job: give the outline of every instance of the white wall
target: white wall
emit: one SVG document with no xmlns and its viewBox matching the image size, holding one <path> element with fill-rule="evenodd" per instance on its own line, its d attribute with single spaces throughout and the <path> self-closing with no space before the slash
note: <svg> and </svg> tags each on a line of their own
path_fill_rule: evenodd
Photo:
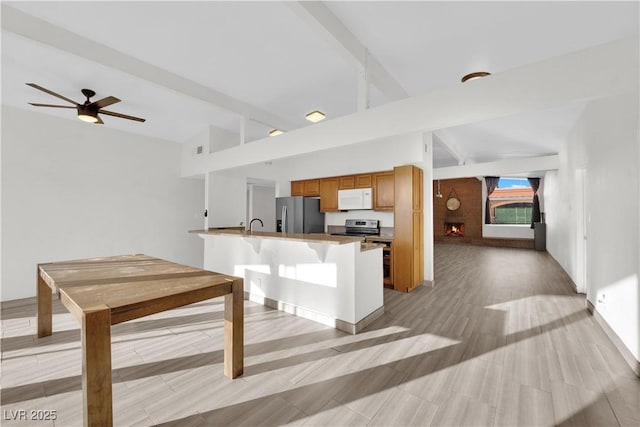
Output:
<svg viewBox="0 0 640 427">
<path fill-rule="evenodd" d="M 60 119 L 43 114 L 2 106 L 2 267 L 1 300 L 8 300 L 35 296 L 35 271 L 37 263 L 118 254 L 143 253 L 194 266 L 203 266 L 203 248 L 199 237 L 186 231 L 202 227 L 203 180 L 180 178 L 180 147 L 177 143 L 115 131 L 107 125 L 91 125 L 75 120 Z"/>
<path fill-rule="evenodd" d="M 422 167 L 423 171 L 423 222 L 424 238 L 423 242 L 424 246 L 424 280 L 435 285 L 434 248 L 434 211 L 433 176 L 434 172 L 433 165 L 433 133 L 424 133 L 422 136 L 422 143 L 424 154 Z"/>
<path fill-rule="evenodd" d="M 504 224 L 482 224 L 482 236 L 485 238 L 500 238 L 523 239 L 534 239 L 534 230 L 530 228 L 530 225 Z"/>
<path fill-rule="evenodd" d="M 640 213 L 638 201 L 639 186 L 639 156 L 638 93 L 632 96 L 610 98 L 594 102 L 588 106 L 561 153 L 561 168 L 556 172 L 547 174 L 544 193 L 548 228 L 547 250 L 559 262 L 572 278 L 578 277 L 579 239 L 583 238 L 577 231 L 579 214 L 576 192 L 579 186 L 578 169 L 586 168 L 586 188 L 585 192 L 587 249 L 587 298 L 620 338 L 636 359 L 640 359 L 640 298 L 638 287 L 640 249 L 638 237 L 640 232 Z"/>
<path fill-rule="evenodd" d="M 586 137 L 586 123 L 583 115 L 570 135 L 564 148 L 560 151 L 559 156 L 561 165 L 557 171 L 548 171 L 544 178 L 545 186 L 543 192 L 543 198 L 546 204 L 545 219 L 547 226 L 547 251 L 555 258 L 576 284 L 583 280 L 580 273 L 577 269 L 579 263 L 578 259 L 577 242 L 582 236 L 577 236 L 578 220 L 577 191 L 580 191 L 575 180 L 575 171 L 586 167 L 586 146 L 584 142 Z"/>
<path fill-rule="evenodd" d="M 414 134 L 400 135 L 393 137 L 351 145 L 335 149 L 322 151 L 299 157 L 286 159 L 278 163 L 279 167 L 286 169 L 288 175 L 281 178 L 291 180 L 321 177 L 325 177 L 387 170 L 391 170 L 395 166 L 409 164 L 419 164 L 423 161 L 422 140 Z"/>
<path fill-rule="evenodd" d="M 223 172 L 211 172 L 209 175 L 209 219 L 208 223 L 210 227 L 221 227 L 247 225 L 246 222 L 247 211 L 246 206 L 246 194 L 247 176 L 241 173 L 234 171 L 225 171 Z"/>
</svg>

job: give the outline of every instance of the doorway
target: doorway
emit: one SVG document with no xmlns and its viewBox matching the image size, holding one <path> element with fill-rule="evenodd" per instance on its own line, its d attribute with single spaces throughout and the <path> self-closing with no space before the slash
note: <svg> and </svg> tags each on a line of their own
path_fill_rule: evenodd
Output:
<svg viewBox="0 0 640 427">
<path fill-rule="evenodd" d="M 253 218 L 258 218 L 262 221 L 262 225 L 257 221 L 253 223 L 252 230 L 257 231 L 265 231 L 276 232 L 275 207 L 275 182 L 267 180 L 251 178 L 247 178 L 246 197 L 247 202 L 246 213 L 247 211 L 246 224 L 247 229 L 250 223 Z"/>
<path fill-rule="evenodd" d="M 576 276 L 575 281 L 576 285 L 576 289 L 578 293 L 586 294 L 587 288 L 587 247 L 588 243 L 587 236 L 587 222 L 586 187 L 586 169 L 580 168 L 575 171 L 576 222 Z"/>
</svg>

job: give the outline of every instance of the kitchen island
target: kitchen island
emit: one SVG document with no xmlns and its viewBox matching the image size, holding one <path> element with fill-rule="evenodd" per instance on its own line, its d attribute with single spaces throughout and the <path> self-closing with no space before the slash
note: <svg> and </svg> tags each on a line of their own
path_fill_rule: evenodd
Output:
<svg viewBox="0 0 640 427">
<path fill-rule="evenodd" d="M 204 269 L 211 270 L 244 278 L 245 287 L 244 292 L 247 299 L 354 334 L 358 332 L 384 312 L 383 291 L 382 245 L 364 243 L 364 237 L 335 236 L 324 234 L 281 233 L 271 232 L 252 232 L 229 229 L 190 230 L 204 239 Z"/>
</svg>

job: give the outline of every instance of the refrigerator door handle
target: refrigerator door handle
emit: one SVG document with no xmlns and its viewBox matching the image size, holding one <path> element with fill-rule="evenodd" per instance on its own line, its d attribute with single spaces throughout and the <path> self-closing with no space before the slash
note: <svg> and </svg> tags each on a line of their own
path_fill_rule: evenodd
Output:
<svg viewBox="0 0 640 427">
<path fill-rule="evenodd" d="M 286 233 L 287 225 L 287 208 L 288 207 L 284 206 L 282 208 L 282 222 L 281 231 L 282 233 Z"/>
</svg>

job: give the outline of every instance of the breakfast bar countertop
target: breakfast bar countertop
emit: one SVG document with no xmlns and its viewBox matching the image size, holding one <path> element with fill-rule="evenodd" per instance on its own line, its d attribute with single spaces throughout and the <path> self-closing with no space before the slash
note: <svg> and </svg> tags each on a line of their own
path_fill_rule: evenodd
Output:
<svg viewBox="0 0 640 427">
<path fill-rule="evenodd" d="M 266 232 L 262 231 L 250 231 L 227 228 L 210 228 L 207 230 L 190 230 L 189 233 L 199 234 L 220 235 L 226 235 L 242 237 L 251 237 L 273 239 L 279 239 L 297 241 L 301 241 L 311 243 L 344 244 L 359 242 L 364 242 L 365 238 L 358 236 L 337 236 L 328 234 L 318 233 L 311 234 L 299 233 Z M 367 249 L 375 249 L 372 247 L 367 247 Z"/>
<path fill-rule="evenodd" d="M 353 334 L 357 333 L 384 312 L 383 279 L 384 245 L 365 242 L 364 236 L 338 236 L 322 233 L 289 233 L 224 229 L 190 231 L 204 240 L 204 269 L 244 278 L 245 297 L 254 302 L 284 311 Z"/>
</svg>

